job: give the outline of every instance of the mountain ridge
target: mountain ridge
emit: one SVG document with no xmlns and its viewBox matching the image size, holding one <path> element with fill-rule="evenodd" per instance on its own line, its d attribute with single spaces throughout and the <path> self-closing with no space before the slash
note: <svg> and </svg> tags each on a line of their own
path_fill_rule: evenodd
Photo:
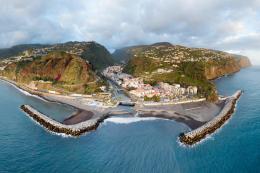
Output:
<svg viewBox="0 0 260 173">
<path fill-rule="evenodd" d="M 221 56 L 229 56 L 234 59 L 233 64 L 234 65 L 228 64 L 231 66 L 217 66 L 217 65 L 210 67 L 206 69 L 206 73 L 207 79 L 211 80 L 227 74 L 234 73 L 238 71 L 242 68 L 244 68 L 248 67 L 252 65 L 249 58 L 245 56 L 234 54 L 229 53 L 222 51 L 210 49 L 202 48 L 192 48 L 179 45 L 172 45 L 171 43 L 167 42 L 160 42 L 149 45 L 142 45 L 138 46 L 138 45 L 133 46 L 125 47 L 115 50 L 113 54 L 112 55 L 115 61 L 119 63 L 127 64 L 128 60 L 133 57 L 135 52 L 147 51 L 145 50 L 148 49 L 152 47 L 158 47 L 162 46 L 167 47 L 173 47 L 181 49 L 182 48 L 189 49 L 195 51 L 203 51 L 203 50 L 211 52 L 215 54 L 219 54 L 221 58 Z M 195 55 L 195 57 L 197 56 L 198 57 L 200 55 Z M 189 58 L 188 56 L 184 58 Z M 223 70 L 220 69 L 223 68 Z"/>
<path fill-rule="evenodd" d="M 4 70 L 0 71 L 1 76 L 4 76 L 16 82 L 29 86 L 37 87 L 38 89 L 51 90 L 62 92 L 69 92 L 86 93 L 86 89 L 90 87 L 91 82 L 91 89 L 98 90 L 98 86 L 96 81 L 100 80 L 92 70 L 90 64 L 89 64 L 77 55 L 73 55 L 63 52 L 51 52 L 46 55 L 41 57 L 33 58 L 29 58 L 16 62 L 7 65 Z"/>
<path fill-rule="evenodd" d="M 120 49 L 115 51 L 113 55 L 114 59 L 119 63 L 125 64 L 123 71 L 137 77 L 143 78 L 149 83 L 163 82 L 172 83 L 178 83 L 185 86 L 191 85 L 194 86 L 198 86 L 201 96 L 206 96 L 207 99 L 213 101 L 217 100 L 217 92 L 213 83 L 208 81 L 228 74 L 234 73 L 245 67 L 251 66 L 251 62 L 247 57 L 228 53 L 221 51 L 202 48 L 192 48 L 163 42 L 161 43 L 156 43 L 149 45 L 133 46 Z"/>
<path fill-rule="evenodd" d="M 46 55 L 50 52 L 53 51 L 63 51 L 68 53 L 75 54 L 88 61 L 92 66 L 94 70 L 101 70 L 110 65 L 113 65 L 114 63 L 112 56 L 108 50 L 102 45 L 94 41 L 85 42 L 71 41 L 70 42 L 53 44 L 26 44 L 16 45 L 9 48 L 0 49 L 0 58 L 3 59 L 23 55 L 26 53 L 30 56 L 34 56 L 34 57 Z"/>
</svg>

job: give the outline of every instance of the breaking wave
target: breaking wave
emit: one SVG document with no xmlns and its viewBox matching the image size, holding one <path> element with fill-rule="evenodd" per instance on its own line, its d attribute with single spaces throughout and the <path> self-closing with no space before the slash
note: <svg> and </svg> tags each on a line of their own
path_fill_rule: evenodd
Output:
<svg viewBox="0 0 260 173">
<path fill-rule="evenodd" d="M 18 90 L 22 93 L 27 96 L 34 97 L 43 101 L 48 102 L 47 100 L 39 96 L 35 95 L 32 94 L 18 87 L 14 84 L 10 82 L 4 80 L 0 80 L 4 82 L 5 82 Z"/>
<path fill-rule="evenodd" d="M 149 121 L 160 120 L 164 120 L 166 119 L 151 117 L 146 117 L 148 118 L 142 117 L 113 117 L 109 118 L 104 121 L 105 123 L 109 122 L 119 124 L 127 124 L 143 121 Z"/>
</svg>

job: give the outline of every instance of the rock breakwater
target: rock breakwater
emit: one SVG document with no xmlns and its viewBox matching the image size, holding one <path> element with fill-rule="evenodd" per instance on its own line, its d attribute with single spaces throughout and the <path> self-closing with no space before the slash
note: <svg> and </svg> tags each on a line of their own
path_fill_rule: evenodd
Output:
<svg viewBox="0 0 260 173">
<path fill-rule="evenodd" d="M 70 125 L 66 125 L 58 122 L 39 112 L 30 106 L 28 105 L 22 105 L 20 108 L 30 117 L 44 127 L 49 130 L 56 133 L 69 135 L 72 136 L 80 136 L 80 135 L 89 131 L 96 130 L 100 123 L 101 123 L 107 118 L 111 115 L 110 114 L 106 114 L 97 118 L 95 118 L 76 124 Z"/>
<path fill-rule="evenodd" d="M 206 136 L 211 134 L 213 133 L 223 125 L 231 116 L 234 112 L 236 104 L 238 100 L 242 93 L 241 89 L 232 96 L 227 99 L 225 105 L 219 114 L 213 119 L 202 126 L 192 131 L 185 133 L 180 134 L 179 138 L 180 142 L 181 142 L 187 145 L 192 145 L 200 141 L 206 137 Z"/>
</svg>

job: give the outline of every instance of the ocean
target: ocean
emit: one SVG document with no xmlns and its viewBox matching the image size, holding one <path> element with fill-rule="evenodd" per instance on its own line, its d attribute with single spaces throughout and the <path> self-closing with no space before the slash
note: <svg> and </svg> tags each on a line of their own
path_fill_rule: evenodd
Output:
<svg viewBox="0 0 260 173">
<path fill-rule="evenodd" d="M 162 173 L 166 172 L 197 173 L 235 173 L 260 172 L 260 67 L 251 67 L 229 76 L 221 78 L 215 81 L 220 95 L 230 95 L 239 89 L 243 89 L 245 92 L 240 99 L 237 106 L 236 111 L 230 120 L 220 129 L 214 134 L 208 137 L 197 145 L 190 147 L 181 146 L 177 138 L 180 133 L 189 129 L 186 125 L 172 120 L 167 120 L 151 118 L 147 119 L 143 118 L 112 118 L 108 119 L 95 131 L 77 138 L 66 137 L 53 134 L 47 131 L 29 118 L 19 109 L 20 105 L 25 104 L 30 104 L 42 112 L 59 121 L 67 117 L 75 110 L 71 107 L 60 104 L 46 102 L 37 98 L 24 94 L 12 86 L 0 80 L 0 173 L 11 172 L 19 173 L 24 172 L 50 173 L 54 172 L 85 173 Z"/>
</svg>

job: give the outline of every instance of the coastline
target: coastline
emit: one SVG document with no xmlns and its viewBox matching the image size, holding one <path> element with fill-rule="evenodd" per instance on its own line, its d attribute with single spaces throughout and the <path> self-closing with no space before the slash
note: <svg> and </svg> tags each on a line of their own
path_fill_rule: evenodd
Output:
<svg viewBox="0 0 260 173">
<path fill-rule="evenodd" d="M 157 117 L 176 121 L 181 122 L 187 125 L 193 130 L 201 126 L 216 117 L 223 108 L 224 107 L 225 99 L 221 99 L 216 103 L 211 103 L 203 100 L 195 102 L 188 102 L 176 104 L 164 105 L 153 105 L 155 106 L 148 105 L 140 107 L 136 107 L 136 111 L 138 112 L 138 116 L 141 117 Z"/>
<path fill-rule="evenodd" d="M 243 91 L 239 90 L 233 96 L 229 97 L 229 100 L 227 100 L 225 105 L 221 111 L 218 116 L 217 116 L 213 119 L 207 123 L 196 129 L 192 131 L 185 133 L 180 134 L 179 137 L 180 142 L 186 145 L 193 145 L 199 142 L 207 136 L 215 132 L 215 131 L 223 126 L 227 120 L 231 119 L 230 118 L 233 114 L 234 113 L 237 102 L 239 99 Z"/>
<path fill-rule="evenodd" d="M 20 108 L 25 112 L 27 116 L 28 116 L 45 128 L 52 132 L 60 134 L 64 134 L 72 136 L 79 136 L 82 134 L 96 129 L 99 125 L 101 123 L 107 118 L 111 115 L 109 114 L 105 114 L 99 118 L 89 119 L 91 120 L 86 121 L 76 124 L 70 125 L 66 125 L 56 121 L 41 113 L 30 106 L 28 105 L 22 105 Z"/>
<path fill-rule="evenodd" d="M 85 105 L 77 103 L 77 100 L 72 99 L 67 96 L 60 95 L 50 96 L 50 94 L 45 94 L 43 95 L 36 92 L 31 92 L 20 86 L 14 82 L 0 77 L 0 79 L 10 84 L 23 92 L 30 94 L 32 96 L 36 97 L 45 101 L 68 105 L 76 109 L 77 111 L 67 118 L 62 121 L 64 122 L 58 122 L 39 112 L 35 109 L 27 105 L 22 105 L 21 108 L 25 113 L 35 121 L 45 128 L 53 132 L 57 133 L 61 133 L 73 136 L 78 136 L 86 132 L 94 130 L 98 127 L 101 122 L 105 119 L 111 116 L 124 115 L 130 115 L 134 116 L 133 111 L 132 113 L 127 111 L 125 113 L 120 107 L 116 107 L 106 108 L 102 107 Z M 171 104 L 140 104 L 136 105 L 133 110 L 137 112 L 138 117 L 154 117 L 178 121 L 176 122 L 181 122 L 189 126 L 193 131 L 180 135 L 179 139 L 183 144 L 191 145 L 199 141 L 204 138 L 208 134 L 213 133 L 216 129 L 212 131 L 206 133 L 202 135 L 199 133 L 201 135 L 191 135 L 192 132 L 196 134 L 197 129 L 203 128 L 216 119 L 230 102 L 224 104 L 224 106 L 219 106 L 235 95 L 229 97 L 221 99 L 218 109 L 217 108 L 209 104 L 213 104 L 208 102 L 203 99 L 199 99 Z M 186 108 L 185 112 L 177 111 L 179 107 Z M 187 114 L 186 110 L 193 110 Z M 204 106 L 198 107 L 201 103 Z M 231 114 L 234 112 L 228 112 Z M 205 107 L 208 109 L 207 111 Z"/>
<path fill-rule="evenodd" d="M 36 91 L 32 90 L 13 81 L 5 78 L 5 77 L 0 76 L 0 80 L 14 87 L 23 93 L 23 94 L 35 97 L 46 102 L 56 103 L 69 106 L 75 109 L 76 111 L 76 115 L 74 112 L 69 118 L 73 116 L 75 117 L 79 112 L 89 112 L 89 111 L 93 113 L 93 118 L 96 118 L 101 116 L 109 111 L 109 109 L 108 107 L 106 107 L 98 105 L 93 105 L 93 106 L 82 103 L 77 101 L 77 98 L 74 98 L 69 96 L 52 94 L 48 93 L 43 93 L 39 91 Z M 112 109 L 116 107 L 111 107 L 110 108 L 110 109 L 113 108 Z"/>
</svg>

